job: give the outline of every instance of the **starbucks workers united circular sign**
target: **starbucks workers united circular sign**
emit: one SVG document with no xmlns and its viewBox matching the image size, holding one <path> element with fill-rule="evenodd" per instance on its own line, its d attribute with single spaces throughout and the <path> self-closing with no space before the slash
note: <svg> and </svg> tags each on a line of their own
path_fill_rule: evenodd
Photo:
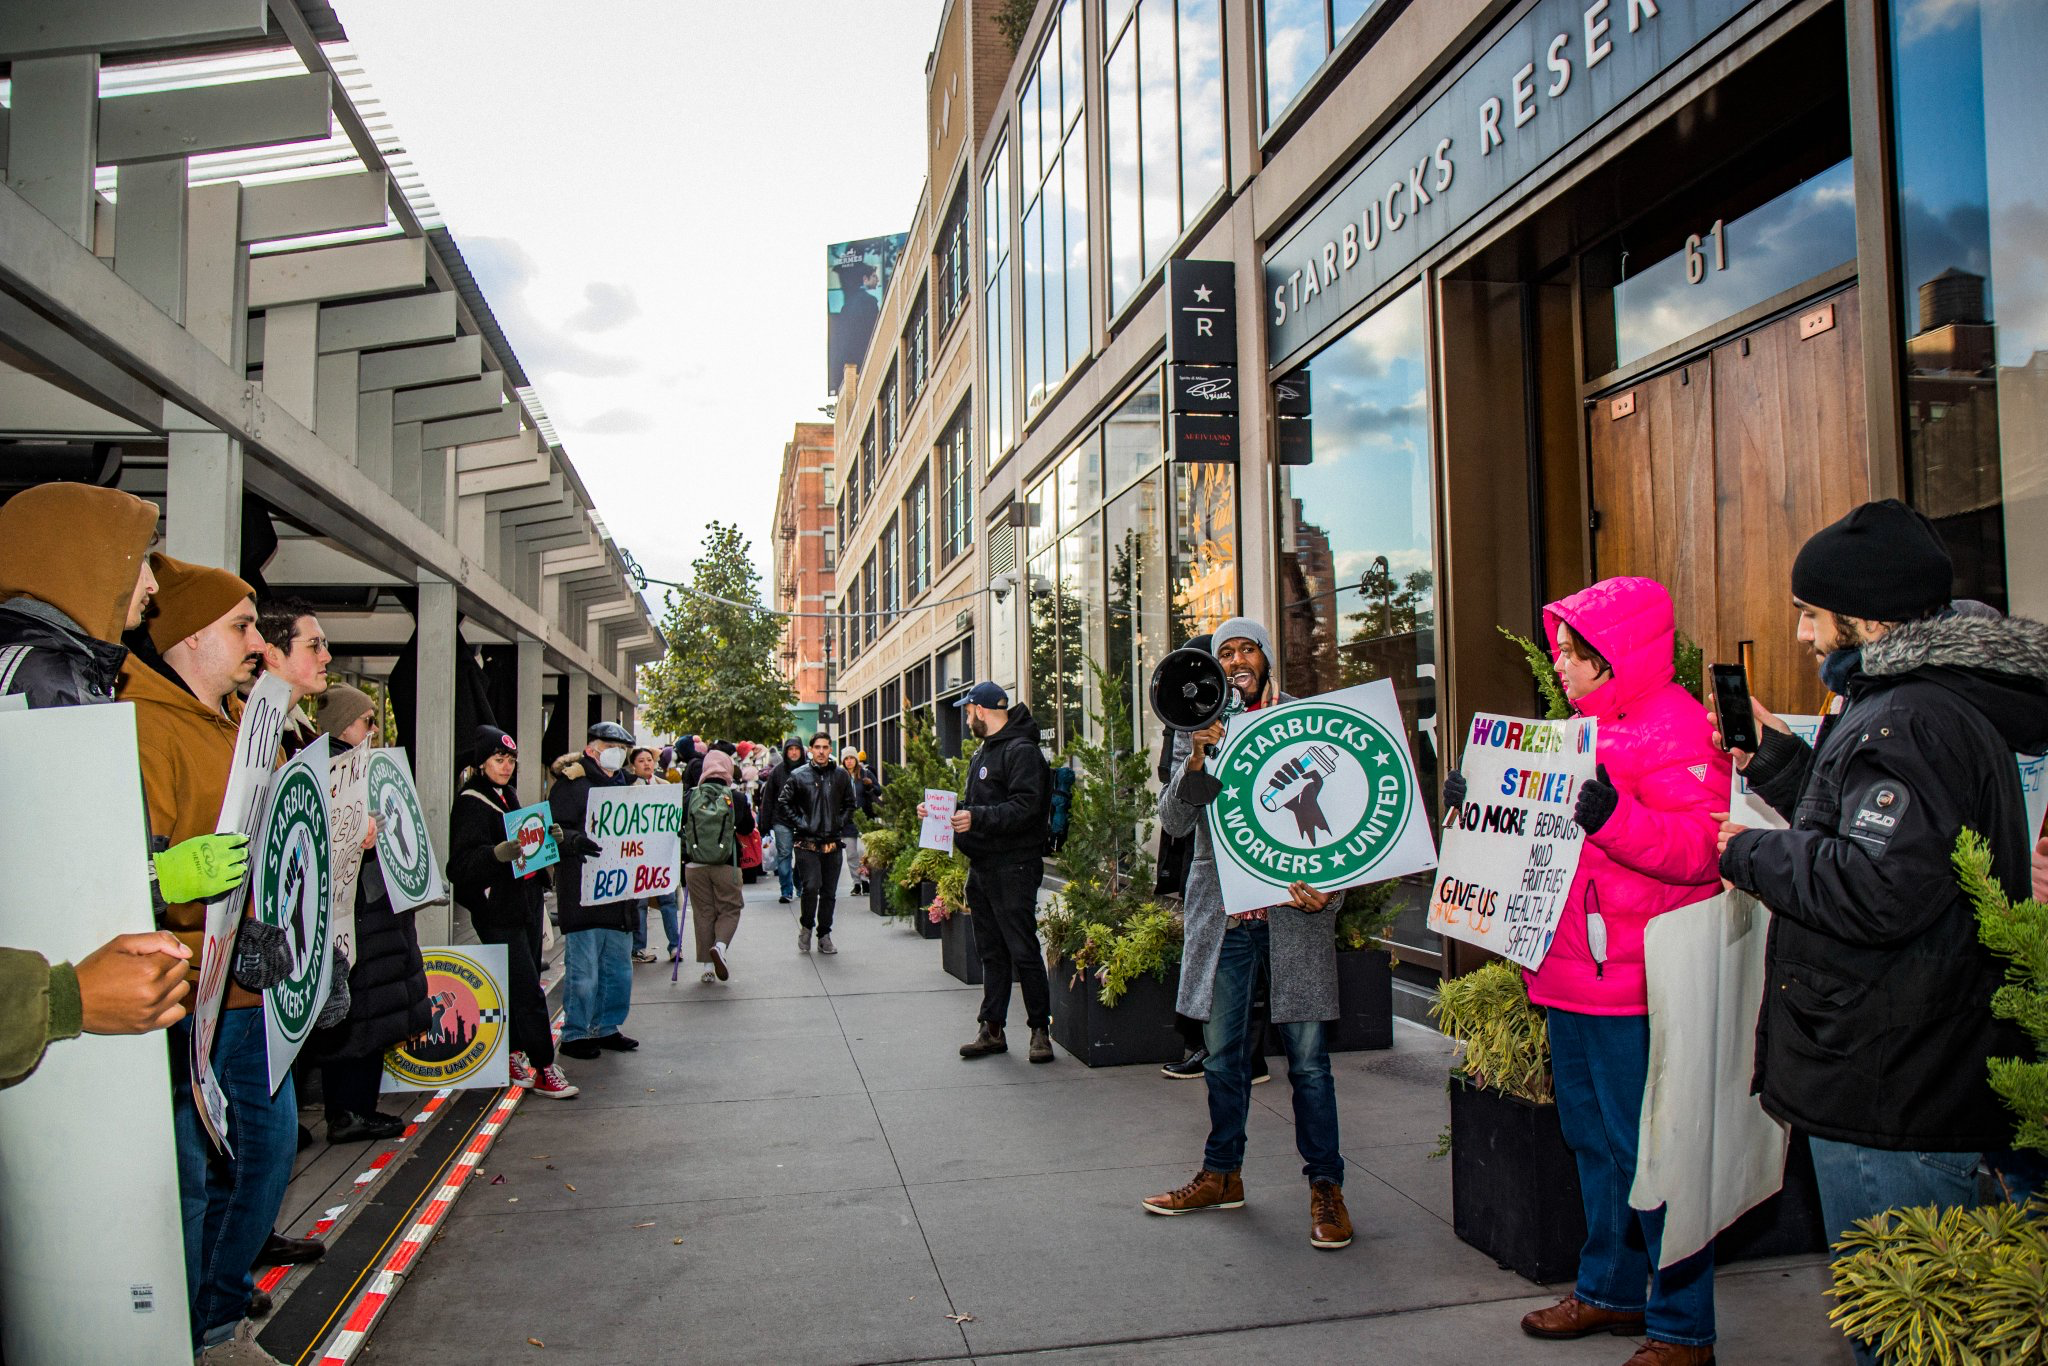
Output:
<svg viewBox="0 0 2048 1366">
<path fill-rule="evenodd" d="M 1395 849 L 1415 806 L 1414 780 L 1403 741 L 1379 720 L 1359 708 L 1325 698 L 1254 713 L 1234 730 L 1215 762 L 1223 790 L 1215 800 L 1213 836 L 1220 855 L 1255 878 L 1282 886 L 1299 880 L 1324 891 L 1375 880 L 1373 870 Z"/>
<path fill-rule="evenodd" d="M 288 978 L 266 994 L 277 1027 L 289 1041 L 304 1038 L 322 1001 L 319 990 L 329 951 L 332 924 L 326 910 L 330 889 L 331 842 L 326 794 L 314 773 L 305 766 L 289 765 L 280 772 L 261 843 L 253 903 L 261 919 L 284 930 L 291 950 L 292 970 Z"/>
</svg>

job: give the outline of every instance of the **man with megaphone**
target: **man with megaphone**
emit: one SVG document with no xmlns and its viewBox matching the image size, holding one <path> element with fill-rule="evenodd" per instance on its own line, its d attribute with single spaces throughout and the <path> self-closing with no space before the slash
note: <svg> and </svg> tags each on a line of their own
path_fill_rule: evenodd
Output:
<svg viewBox="0 0 2048 1366">
<path fill-rule="evenodd" d="M 1349 1245 L 1353 1230 L 1341 1191 L 1344 1168 L 1324 1021 L 1338 1017 L 1334 924 L 1342 896 L 1294 882 L 1284 903 L 1238 915 L 1226 915 L 1205 809 L 1224 789 L 1207 764 L 1211 749 L 1222 742 L 1230 715 L 1294 700 L 1272 687 L 1270 635 L 1260 623 L 1234 617 L 1213 632 L 1214 654 L 1228 687 L 1223 714 L 1175 740 L 1172 774 L 1159 800 L 1160 825 L 1167 836 L 1195 839 L 1184 899 L 1185 942 L 1177 1011 L 1203 1023 L 1208 1056 L 1204 1064 L 1211 1123 L 1202 1168 L 1184 1187 L 1143 1199 L 1146 1211 L 1166 1216 L 1244 1206 L 1242 1178 L 1254 1050 L 1245 1029 L 1261 964 L 1270 965 L 1270 1017 L 1283 1036 L 1289 1063 L 1298 1146 L 1311 1187 L 1311 1244 L 1326 1250 Z"/>
</svg>

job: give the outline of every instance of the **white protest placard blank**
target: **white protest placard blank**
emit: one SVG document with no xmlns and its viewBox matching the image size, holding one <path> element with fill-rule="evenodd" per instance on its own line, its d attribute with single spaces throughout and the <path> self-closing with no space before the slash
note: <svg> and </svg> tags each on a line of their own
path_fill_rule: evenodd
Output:
<svg viewBox="0 0 2048 1366">
<path fill-rule="evenodd" d="M 251 916 L 285 931 L 292 963 L 288 976 L 263 992 L 270 1092 L 276 1094 L 310 1032 L 332 985 L 332 837 L 328 801 L 329 737 L 321 735 L 277 771 L 259 830 L 250 846 L 249 877 Z"/>
<path fill-rule="evenodd" d="M 378 819 L 377 847 L 380 868 L 393 911 L 404 912 L 447 898 L 447 891 L 410 767 L 403 752 L 389 747 L 374 750 L 369 759 L 368 798 L 370 813 Z"/>
<path fill-rule="evenodd" d="M 1287 902 L 1289 885 L 1299 880 L 1324 893 L 1432 868 L 1436 855 L 1392 682 L 1380 681 L 1233 716 L 1221 747 L 1205 762 L 1222 786 L 1207 815 L 1226 914 L 1246 912 Z"/>
<path fill-rule="evenodd" d="M 1739 769 L 1734 771 L 1731 782 L 1730 819 L 1732 823 L 1749 828 L 1782 830 L 1788 828 L 1788 823 L 1753 791 Z M 1810 745 L 1815 742 L 1823 717 L 1793 714 L 1779 716 L 1794 736 Z"/>
<path fill-rule="evenodd" d="M 600 852 L 585 859 L 581 871 L 581 899 L 585 906 L 633 898 L 658 897 L 675 891 L 681 877 L 681 785 L 659 785 L 591 789 L 585 815 L 585 833 L 600 846 Z"/>
<path fill-rule="evenodd" d="M 1757 901 L 1739 891 L 1652 917 L 1645 932 L 1650 1054 L 1640 1126 L 1637 1171 L 1629 1202 L 1636 1209 L 1666 1208 L 1660 1266 L 1670 1266 L 1702 1248 L 1744 1212 L 1771 1197 L 1782 1185 L 1790 1137 L 1750 1092 L 1755 1054 L 1755 1028 L 1765 986 L 1765 949 L 1770 915 Z"/>
<path fill-rule="evenodd" d="M 181 1213 L 165 1037 L 85 1035 L 50 1045 L 35 1073 L 0 1095 L 0 1355 L 10 1362 L 185 1362 L 191 1359 Z M 0 842 L 0 944 L 76 963 L 116 935 L 152 929 L 147 868 L 148 827 L 142 799 L 133 705 L 121 703 L 0 713 Z"/>
<path fill-rule="evenodd" d="M 925 814 L 921 822 L 919 847 L 951 853 L 954 847 L 954 831 L 952 821 L 957 808 L 958 795 L 949 791 L 926 789 L 924 795 Z"/>
<path fill-rule="evenodd" d="M 1591 719 L 1537 720 L 1479 713 L 1473 719 L 1459 768 L 1468 788 L 1464 806 L 1445 813 L 1442 852 L 1427 923 L 1431 930 L 1487 949 L 1531 970 L 1540 966 L 1556 934 L 1583 849 L 1584 833 L 1573 817 L 1578 791 L 1597 771 L 1597 723 Z"/>
</svg>

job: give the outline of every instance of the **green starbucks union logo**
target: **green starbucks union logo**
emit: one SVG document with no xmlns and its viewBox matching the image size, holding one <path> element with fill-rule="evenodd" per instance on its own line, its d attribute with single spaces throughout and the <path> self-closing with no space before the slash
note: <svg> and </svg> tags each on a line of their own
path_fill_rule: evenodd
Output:
<svg viewBox="0 0 2048 1366">
<path fill-rule="evenodd" d="M 1392 850 L 1407 822 L 1416 797 L 1399 738 L 1366 713 L 1340 704 L 1312 703 L 1254 717 L 1223 754 L 1218 776 L 1224 788 L 1216 800 L 1219 842 L 1226 855 L 1248 873 L 1277 885 L 1303 881 L 1324 891 L 1356 885 Z"/>
<path fill-rule="evenodd" d="M 368 807 L 380 824 L 380 848 L 397 851 L 399 860 L 384 859 L 380 866 L 384 875 L 392 880 L 406 898 L 415 901 L 423 899 L 430 888 L 431 870 L 428 847 L 424 838 L 425 818 L 409 785 L 404 782 L 395 763 L 380 753 L 370 756 Z"/>
<path fill-rule="evenodd" d="M 267 923 L 284 929 L 292 956 L 292 974 L 267 995 L 283 1033 L 296 1040 L 309 1030 L 319 1003 L 316 995 L 323 965 L 329 953 L 330 921 L 322 912 L 330 894 L 331 844 L 320 783 L 310 770 L 300 767 L 288 769 L 279 781 L 264 834 L 257 913 Z"/>
</svg>

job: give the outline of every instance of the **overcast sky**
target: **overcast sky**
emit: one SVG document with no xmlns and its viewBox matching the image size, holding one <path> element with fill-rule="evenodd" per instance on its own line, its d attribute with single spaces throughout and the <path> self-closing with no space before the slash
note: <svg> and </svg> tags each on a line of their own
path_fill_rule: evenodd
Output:
<svg viewBox="0 0 2048 1366">
<path fill-rule="evenodd" d="M 616 541 L 658 577 L 686 579 L 707 519 L 737 521 L 752 540 L 768 596 L 771 522 L 781 453 L 795 421 L 822 420 L 827 243 L 908 228 L 924 178 L 924 70 L 942 0 L 871 0 L 852 6 L 793 0 L 756 5 L 703 0 L 432 0 L 333 0 L 366 69 Z"/>
</svg>

